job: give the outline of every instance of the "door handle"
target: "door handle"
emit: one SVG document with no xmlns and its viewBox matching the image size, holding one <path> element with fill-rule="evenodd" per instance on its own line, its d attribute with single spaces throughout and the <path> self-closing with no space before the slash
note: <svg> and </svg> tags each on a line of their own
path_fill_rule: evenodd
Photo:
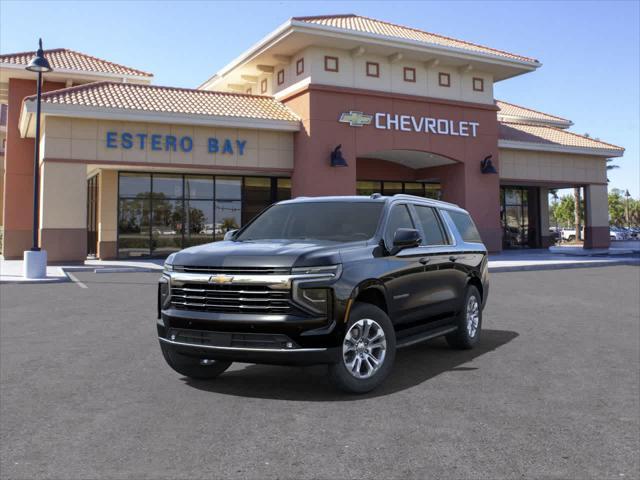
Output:
<svg viewBox="0 0 640 480">
<path fill-rule="evenodd" d="M 458 257 L 457 256 L 453 256 L 453 255 L 449 257 L 449 261 L 454 262 L 458 260 Z"/>
<path fill-rule="evenodd" d="M 424 265 L 428 264 L 431 260 L 431 258 L 425 257 L 421 258 L 420 257 L 419 264 L 420 262 L 423 266 Z"/>
</svg>

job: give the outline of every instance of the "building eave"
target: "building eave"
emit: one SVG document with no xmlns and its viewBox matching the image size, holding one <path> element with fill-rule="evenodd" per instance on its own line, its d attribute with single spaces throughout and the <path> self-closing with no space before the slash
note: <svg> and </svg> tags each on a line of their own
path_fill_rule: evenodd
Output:
<svg viewBox="0 0 640 480">
<path fill-rule="evenodd" d="M 293 132 L 300 131 L 300 121 L 262 119 L 224 116 L 187 114 L 166 112 L 153 112 L 129 109 L 117 109 L 105 107 L 92 107 L 77 105 L 55 104 L 42 103 L 42 116 L 53 116 L 103 120 L 185 125 L 236 128 Z M 21 137 L 31 136 L 31 126 L 36 109 L 36 103 L 34 99 L 23 102 L 19 123 Z"/>
<path fill-rule="evenodd" d="M 502 114 L 498 111 L 498 121 L 510 123 L 516 123 L 532 125 L 546 126 L 550 126 L 562 129 L 567 129 L 574 125 L 573 121 L 551 120 L 545 120 L 522 116 L 510 115 Z"/>
<path fill-rule="evenodd" d="M 498 148 L 532 151 L 552 152 L 556 153 L 577 154 L 607 158 L 620 157 L 624 155 L 624 150 L 582 147 L 577 147 L 554 144 L 544 144 L 529 142 L 523 142 L 507 140 L 498 140 Z"/>
<path fill-rule="evenodd" d="M 418 52 L 435 55 L 442 54 L 464 61 L 480 61 L 498 66 L 516 68 L 522 70 L 510 77 L 533 71 L 543 65 L 537 61 L 527 61 L 486 53 L 466 50 L 462 48 L 445 46 L 408 39 L 400 39 L 396 37 L 366 32 L 348 31 L 340 28 L 316 24 L 290 19 L 222 68 L 198 87 L 200 89 L 205 89 L 211 86 L 214 82 L 223 78 L 230 72 L 249 62 L 270 47 L 285 37 L 293 33 L 305 33 L 315 35 L 329 35 L 334 38 L 371 43 L 381 46 L 400 48 L 406 48 Z"/>
</svg>

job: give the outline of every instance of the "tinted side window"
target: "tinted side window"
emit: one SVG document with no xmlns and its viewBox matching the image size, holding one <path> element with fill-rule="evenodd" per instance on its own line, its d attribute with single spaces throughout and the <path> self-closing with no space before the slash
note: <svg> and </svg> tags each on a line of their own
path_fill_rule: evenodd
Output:
<svg viewBox="0 0 640 480">
<path fill-rule="evenodd" d="M 414 229 L 415 227 L 411 219 L 407 206 L 403 204 L 404 205 L 394 205 L 391 210 L 385 233 L 385 240 L 388 246 L 392 246 L 394 234 L 398 228 L 403 228 Z"/>
<path fill-rule="evenodd" d="M 461 236 L 465 242 L 482 243 L 482 240 L 478 231 L 470 216 L 465 213 L 449 211 L 449 214 Z"/>
<path fill-rule="evenodd" d="M 441 224 L 434 209 L 426 206 L 415 205 L 416 212 L 419 220 L 422 226 L 424 237 L 422 241 L 422 245 L 443 245 L 447 244 L 446 238 L 443 233 Z"/>
</svg>

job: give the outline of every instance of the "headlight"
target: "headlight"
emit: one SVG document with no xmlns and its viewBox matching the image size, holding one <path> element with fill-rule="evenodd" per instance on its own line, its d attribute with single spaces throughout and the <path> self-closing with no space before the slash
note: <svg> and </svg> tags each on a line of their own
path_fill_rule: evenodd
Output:
<svg viewBox="0 0 640 480">
<path fill-rule="evenodd" d="M 329 302 L 330 296 L 329 289 L 323 288 L 296 288 L 294 292 L 294 297 L 297 303 L 309 310 L 315 313 L 322 314 L 327 314 L 329 310 Z"/>
<path fill-rule="evenodd" d="M 339 264 L 335 265 L 324 266 L 302 267 L 298 267 L 292 268 L 292 275 L 325 275 L 333 277 L 339 277 L 342 269 L 342 265 Z"/>
<path fill-rule="evenodd" d="M 163 268 L 165 272 L 171 272 L 175 269 L 173 269 L 173 265 L 175 257 L 175 254 L 170 254 L 165 261 L 164 266 L 164 268 Z"/>
</svg>

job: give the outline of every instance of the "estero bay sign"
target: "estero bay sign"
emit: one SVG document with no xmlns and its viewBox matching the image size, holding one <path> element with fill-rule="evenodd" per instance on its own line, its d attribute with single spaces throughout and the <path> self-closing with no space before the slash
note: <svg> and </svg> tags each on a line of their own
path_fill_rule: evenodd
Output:
<svg viewBox="0 0 640 480">
<path fill-rule="evenodd" d="M 156 134 L 121 132 L 108 131 L 106 134 L 106 148 L 138 149 L 141 150 L 149 149 L 153 151 L 165 151 L 182 152 L 187 153 L 192 151 L 194 143 L 192 137 L 187 135 L 183 136 L 179 136 L 162 134 Z M 243 140 L 219 139 L 215 137 L 209 137 L 207 140 L 207 147 L 208 153 L 233 154 L 243 155 L 247 141 Z"/>
<path fill-rule="evenodd" d="M 418 117 L 412 115 L 392 114 L 384 112 L 378 112 L 372 115 L 357 111 L 342 112 L 338 121 L 342 123 L 347 123 L 353 127 L 360 127 L 374 123 L 375 128 L 385 130 L 392 130 L 442 135 L 469 137 L 476 137 L 478 132 L 479 122 L 467 121 L 456 121 L 448 119 L 433 118 L 424 116 Z"/>
</svg>

